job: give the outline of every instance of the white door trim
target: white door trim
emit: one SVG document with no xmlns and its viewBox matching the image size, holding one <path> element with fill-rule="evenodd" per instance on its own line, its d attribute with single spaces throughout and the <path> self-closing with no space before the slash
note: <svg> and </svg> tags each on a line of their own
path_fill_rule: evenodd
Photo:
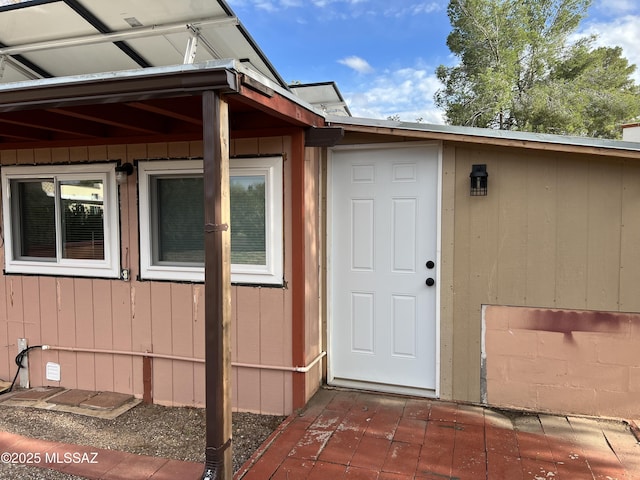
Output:
<svg viewBox="0 0 640 480">
<path fill-rule="evenodd" d="M 441 238 L 442 224 L 442 171 L 443 155 L 442 141 L 419 141 L 417 142 L 406 142 L 375 144 L 364 144 L 344 145 L 328 148 L 327 153 L 327 216 L 326 239 L 327 247 L 326 251 L 327 259 L 326 289 L 327 293 L 327 382 L 334 385 L 396 393 L 440 398 L 441 372 L 441 327 L 440 323 L 441 315 L 441 276 L 442 242 Z M 437 146 L 437 170 L 436 243 L 436 274 L 435 324 L 436 328 L 435 351 L 436 385 L 435 390 L 423 390 L 410 387 L 381 385 L 377 384 L 373 385 L 357 381 L 336 381 L 331 351 L 332 321 L 333 317 L 332 284 L 331 285 L 333 256 L 331 243 L 334 208 L 332 201 L 332 191 L 333 187 L 332 174 L 333 151 L 342 151 L 372 149 L 420 148 L 426 146 Z"/>
</svg>

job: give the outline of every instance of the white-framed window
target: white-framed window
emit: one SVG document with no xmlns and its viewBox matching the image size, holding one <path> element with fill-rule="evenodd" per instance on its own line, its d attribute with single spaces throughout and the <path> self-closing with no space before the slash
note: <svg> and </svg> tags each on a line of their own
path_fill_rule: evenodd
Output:
<svg viewBox="0 0 640 480">
<path fill-rule="evenodd" d="M 6 166 L 1 169 L 5 255 L 5 272 L 12 273 L 118 278 L 120 274 L 118 203 L 114 163 L 34 166 Z"/>
<path fill-rule="evenodd" d="M 204 185 L 202 160 L 138 161 L 139 188 L 140 248 L 141 279 L 204 282 Z M 253 158 L 234 158 L 230 160 L 231 264 L 231 280 L 235 283 L 266 284 L 283 284 L 283 194 L 282 177 L 283 161 L 281 156 Z"/>
</svg>

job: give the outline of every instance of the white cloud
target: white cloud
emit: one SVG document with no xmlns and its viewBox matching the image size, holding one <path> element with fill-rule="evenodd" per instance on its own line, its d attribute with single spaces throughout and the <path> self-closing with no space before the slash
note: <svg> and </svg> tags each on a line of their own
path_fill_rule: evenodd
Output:
<svg viewBox="0 0 640 480">
<path fill-rule="evenodd" d="M 413 122 L 419 120 L 424 123 L 433 124 L 444 124 L 443 114 L 433 103 L 434 93 L 442 86 L 434 74 L 421 67 L 415 68 L 404 68 L 393 71 L 386 71 L 367 84 L 354 86 L 351 92 L 345 90 L 345 98 L 353 115 L 359 117 L 383 119 L 397 115 L 402 121 Z"/>
<path fill-rule="evenodd" d="M 640 84 L 640 50 L 637 45 L 640 45 L 640 15 L 627 15 L 612 20 L 611 22 L 595 22 L 587 23 L 583 29 L 579 32 L 579 36 L 584 36 L 594 34 L 598 36 L 596 43 L 597 46 L 602 46 L 613 47 L 618 46 L 623 49 L 623 54 L 629 61 L 637 66 L 634 76 L 636 83 Z"/>
<path fill-rule="evenodd" d="M 607 15 L 616 15 L 625 14 L 633 11 L 638 8 L 637 0 L 599 0 L 595 6 L 597 10 L 602 12 Z"/>
<path fill-rule="evenodd" d="M 423 14 L 427 14 L 442 10 L 446 6 L 441 2 L 428 1 L 430 2 L 426 2 L 416 3 L 399 8 L 397 5 L 386 9 L 383 14 L 388 17 L 394 17 L 398 18 L 408 16 L 413 16 Z"/>
<path fill-rule="evenodd" d="M 337 61 L 340 63 L 360 73 L 365 74 L 370 73 L 374 71 L 373 67 L 365 60 L 357 56 L 350 56 Z"/>
</svg>

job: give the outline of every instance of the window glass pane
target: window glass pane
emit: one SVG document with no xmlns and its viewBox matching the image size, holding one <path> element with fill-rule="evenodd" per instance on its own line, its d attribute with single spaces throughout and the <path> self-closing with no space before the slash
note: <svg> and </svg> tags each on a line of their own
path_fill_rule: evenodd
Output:
<svg viewBox="0 0 640 480">
<path fill-rule="evenodd" d="M 102 180 L 65 180 L 60 183 L 62 233 L 62 257 L 69 259 L 89 259 L 100 260 L 104 259 L 104 190 Z"/>
<path fill-rule="evenodd" d="M 230 181 L 231 236 L 231 264 L 266 265 L 266 242 L 265 191 L 266 177 L 261 175 L 253 176 L 231 176 Z"/>
<path fill-rule="evenodd" d="M 160 262 L 181 263 L 195 263 L 201 266 L 204 262 L 204 199 L 203 177 L 156 177 L 152 179 L 152 199 L 156 202 L 152 207 L 155 211 L 154 219 L 156 223 L 154 227 L 155 234 L 154 256 L 155 260 Z"/>
<path fill-rule="evenodd" d="M 55 260 L 56 254 L 55 213 L 55 189 L 53 180 L 42 179 L 44 180 L 12 181 L 11 183 L 13 194 L 12 203 L 14 242 L 14 250 L 16 258 L 32 257 Z"/>
</svg>

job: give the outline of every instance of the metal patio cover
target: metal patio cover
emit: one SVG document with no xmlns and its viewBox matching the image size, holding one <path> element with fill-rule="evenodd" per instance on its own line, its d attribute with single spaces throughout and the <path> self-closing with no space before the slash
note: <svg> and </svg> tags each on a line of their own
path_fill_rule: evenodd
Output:
<svg viewBox="0 0 640 480">
<path fill-rule="evenodd" d="M 202 62 L 214 59 L 235 59 L 286 89 L 285 83 L 224 0 L 0 0 L 0 83 L 4 83 L 45 78 Z"/>
</svg>

